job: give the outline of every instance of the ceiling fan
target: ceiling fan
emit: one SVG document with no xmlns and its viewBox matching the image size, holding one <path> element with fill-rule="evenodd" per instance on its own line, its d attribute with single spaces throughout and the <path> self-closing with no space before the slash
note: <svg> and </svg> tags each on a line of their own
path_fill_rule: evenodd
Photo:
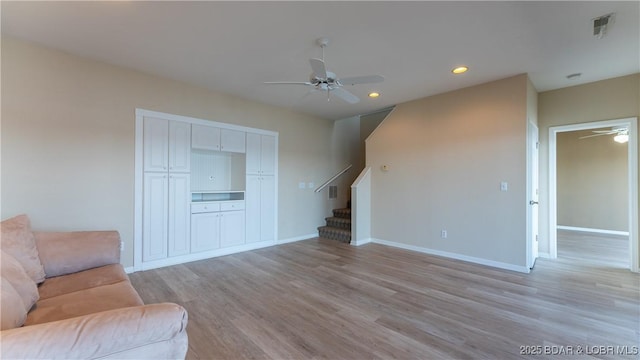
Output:
<svg viewBox="0 0 640 360">
<path fill-rule="evenodd" d="M 312 58 L 309 60 L 312 70 L 309 81 L 303 82 L 283 81 L 269 82 L 265 82 L 265 84 L 303 85 L 312 87 L 308 93 L 323 91 L 327 93 L 327 100 L 330 100 L 330 94 L 332 94 L 348 103 L 353 104 L 357 103 L 361 100 L 357 96 L 342 87 L 346 85 L 353 85 L 374 83 L 378 83 L 384 81 L 384 77 L 380 75 L 359 76 L 353 77 L 338 78 L 336 74 L 327 70 L 324 60 L 324 49 L 330 41 L 324 37 L 316 40 L 317 44 L 322 48 L 322 59 Z"/>
<path fill-rule="evenodd" d="M 595 130 L 591 131 L 595 134 L 579 137 L 579 139 L 582 139 L 594 137 L 608 135 L 614 135 L 614 141 L 621 143 L 627 142 L 629 138 L 629 131 L 628 127 L 614 127 L 610 130 Z"/>
</svg>

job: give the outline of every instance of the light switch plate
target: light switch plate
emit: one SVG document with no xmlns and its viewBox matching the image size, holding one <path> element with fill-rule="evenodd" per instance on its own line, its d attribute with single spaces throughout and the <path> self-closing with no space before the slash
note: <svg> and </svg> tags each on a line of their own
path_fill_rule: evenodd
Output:
<svg viewBox="0 0 640 360">
<path fill-rule="evenodd" d="M 299 182 L 299 185 L 298 185 L 300 189 L 305 189 L 306 185 L 306 183 L 304 182 Z"/>
<path fill-rule="evenodd" d="M 508 191 L 508 182 L 501 182 L 500 185 L 500 190 L 504 192 Z"/>
</svg>

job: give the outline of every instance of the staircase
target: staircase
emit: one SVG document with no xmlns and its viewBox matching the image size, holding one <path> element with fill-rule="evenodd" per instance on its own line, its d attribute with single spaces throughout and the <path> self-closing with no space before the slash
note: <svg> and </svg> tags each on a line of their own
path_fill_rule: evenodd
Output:
<svg viewBox="0 0 640 360">
<path fill-rule="evenodd" d="M 351 243 L 351 207 L 336 209 L 333 210 L 333 217 L 324 218 L 327 225 L 318 227 L 319 237 L 329 239 L 336 240 L 345 243 Z"/>
</svg>

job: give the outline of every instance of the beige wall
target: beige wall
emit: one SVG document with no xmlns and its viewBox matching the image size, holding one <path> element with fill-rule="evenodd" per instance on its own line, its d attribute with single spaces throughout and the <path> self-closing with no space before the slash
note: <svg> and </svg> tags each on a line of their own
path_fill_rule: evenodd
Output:
<svg viewBox="0 0 640 360">
<path fill-rule="evenodd" d="M 372 166 L 372 237 L 404 245 L 496 262 L 523 269 L 526 265 L 526 137 L 527 115 L 527 75 L 513 77 L 422 99 L 398 105 L 367 140 L 367 166 Z M 503 181 L 509 182 L 509 190 L 501 193 L 499 184 Z M 440 239 L 441 229 L 448 230 L 448 239 Z M 382 164 L 390 167 L 388 172 L 381 171 Z"/>
<path fill-rule="evenodd" d="M 320 193 L 323 198 L 327 199 L 330 209 L 346 207 L 349 199 L 350 201 L 350 186 L 359 174 L 358 165 L 363 157 L 358 143 L 360 131 L 360 120 L 359 116 L 349 118 L 336 121 L 334 127 L 332 139 L 331 150 L 336 166 L 332 172 L 332 176 L 351 164 L 353 167 L 330 184 L 338 186 L 338 199 L 328 199 L 328 187 Z M 329 179 L 323 179 L 323 182 Z"/>
<path fill-rule="evenodd" d="M 279 131 L 279 239 L 288 239 L 315 233 L 329 209 L 327 203 L 311 189 L 298 189 L 298 180 L 321 182 L 331 175 L 340 159 L 332 157 L 328 148 L 332 134 L 333 122 L 296 113 L 287 109 L 268 106 L 166 79 L 81 58 L 9 38 L 2 37 L 2 61 L 1 214 L 3 219 L 22 213 L 30 214 L 34 228 L 44 230 L 117 229 L 126 243 L 121 262 L 126 266 L 133 265 L 134 143 L 135 107 L 270 130 Z"/>
<path fill-rule="evenodd" d="M 359 173 L 365 168 L 366 164 L 366 140 L 388 115 L 393 109 L 385 109 L 380 111 L 373 113 L 361 116 L 360 119 L 360 127 L 359 140 L 360 144 L 359 149 L 362 154 L 357 172 Z"/>
<path fill-rule="evenodd" d="M 613 141 L 613 136 L 602 136 L 580 139 L 579 137 L 593 135 L 591 130 L 558 133 L 556 141 L 557 157 L 557 225 L 587 228 L 622 231 L 628 231 L 628 143 L 622 144 Z M 610 130 L 610 128 L 599 130 Z"/>
<path fill-rule="evenodd" d="M 551 91 L 539 93 L 539 119 L 541 144 L 540 151 L 540 196 L 543 201 L 548 199 L 549 193 L 548 175 L 549 157 L 548 148 L 550 127 L 632 117 L 637 117 L 640 113 L 640 73 Z M 549 224 L 548 220 L 549 212 L 548 203 L 541 201 L 540 212 L 540 253 L 549 253 Z"/>
</svg>

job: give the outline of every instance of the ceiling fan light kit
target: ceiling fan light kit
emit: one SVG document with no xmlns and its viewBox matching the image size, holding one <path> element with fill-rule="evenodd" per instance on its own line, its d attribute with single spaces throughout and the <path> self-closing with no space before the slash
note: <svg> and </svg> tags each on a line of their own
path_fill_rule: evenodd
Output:
<svg viewBox="0 0 640 360">
<path fill-rule="evenodd" d="M 620 143 L 627 143 L 629 140 L 629 135 L 627 134 L 619 134 L 615 136 L 614 137 L 614 141 Z"/>
<path fill-rule="evenodd" d="M 589 138 L 606 135 L 614 135 L 613 141 L 620 143 L 625 143 L 629 141 L 629 129 L 626 127 L 615 127 L 610 130 L 595 130 L 591 131 L 595 134 L 579 137 L 579 139 L 584 139 Z"/>
<path fill-rule="evenodd" d="M 303 82 L 286 81 L 268 82 L 264 84 L 291 85 L 302 85 L 314 87 L 310 92 L 322 91 L 327 93 L 327 99 L 329 102 L 331 93 L 332 94 L 344 101 L 351 104 L 359 103 L 360 99 L 356 96 L 342 87 L 346 85 L 354 85 L 376 83 L 384 81 L 384 77 L 380 75 L 374 75 L 351 77 L 340 78 L 334 73 L 327 70 L 324 58 L 324 48 L 328 45 L 329 41 L 327 37 L 321 37 L 316 40 L 316 44 L 322 49 L 322 59 L 312 58 L 309 60 L 312 71 L 309 81 Z"/>
</svg>

